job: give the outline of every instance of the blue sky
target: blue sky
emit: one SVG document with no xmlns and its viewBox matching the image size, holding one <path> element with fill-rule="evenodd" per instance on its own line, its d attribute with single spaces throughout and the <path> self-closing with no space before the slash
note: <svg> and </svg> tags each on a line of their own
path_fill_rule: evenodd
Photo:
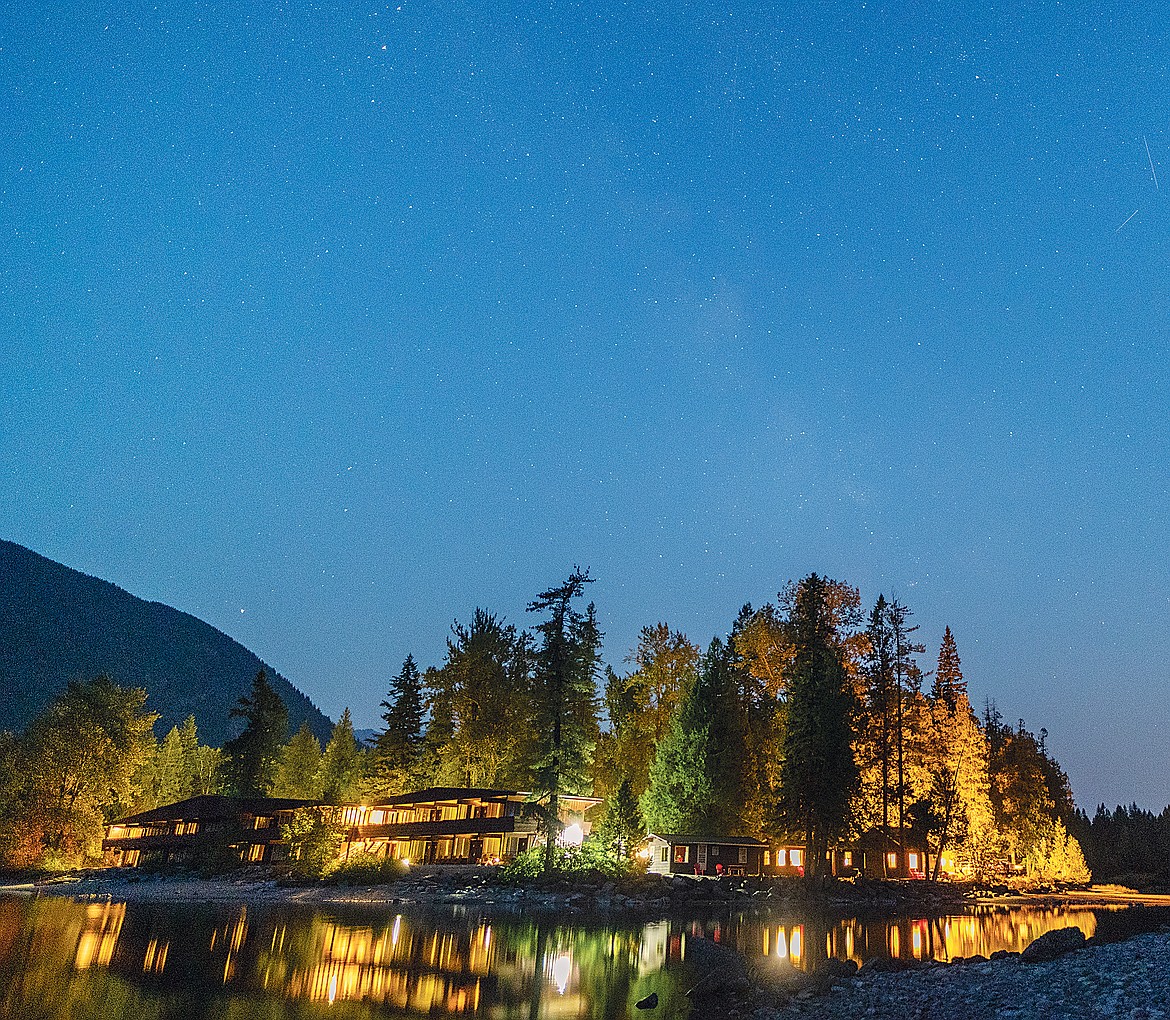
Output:
<svg viewBox="0 0 1170 1020">
<path fill-rule="evenodd" d="M 591 567 L 608 662 L 620 666 L 641 626 L 664 619 L 702 644 L 728 628 L 738 609 L 815 570 L 910 604 L 933 662 L 944 625 L 954 630 L 974 699 L 996 698 L 1005 717 L 1044 727 L 1081 803 L 1169 802 L 1167 689 L 1168 381 L 1169 15 L 1113 4 L 696 6 L 683 13 L 646 5 L 40 5 L 11 11 L 0 25 L 0 339 L 0 535 L 214 623 L 270 661 L 335 717 L 345 705 L 367 726 L 405 654 L 437 663 L 451 622 L 482 605 L 522 624 L 524 603 L 579 564 Z"/>
</svg>

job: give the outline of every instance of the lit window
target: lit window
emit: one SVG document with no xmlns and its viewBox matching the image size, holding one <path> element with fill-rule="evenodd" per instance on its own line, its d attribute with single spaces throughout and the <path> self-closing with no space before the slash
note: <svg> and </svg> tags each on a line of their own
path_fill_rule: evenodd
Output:
<svg viewBox="0 0 1170 1020">
<path fill-rule="evenodd" d="M 853 862 L 853 857 L 852 852 L 847 851 L 843 853 L 843 864 L 847 867 L 851 867 Z"/>
<path fill-rule="evenodd" d="M 918 862 L 919 855 L 915 852 L 910 852 L 908 855 L 908 863 L 910 869 L 917 870 L 919 865 Z"/>
<path fill-rule="evenodd" d="M 792 866 L 797 867 L 801 866 L 802 858 L 802 851 L 799 849 L 791 849 L 789 853 L 790 862 Z"/>
<path fill-rule="evenodd" d="M 686 863 L 688 858 L 688 847 L 685 845 L 679 845 L 674 848 L 674 863 Z"/>
<path fill-rule="evenodd" d="M 661 847 L 661 860 L 664 864 L 668 862 L 669 854 L 669 848 L 665 846 Z"/>
<path fill-rule="evenodd" d="M 887 852 L 887 866 L 892 869 L 897 867 L 897 856 L 896 852 Z"/>
<path fill-rule="evenodd" d="M 776 862 L 777 866 L 784 866 L 787 864 L 788 852 L 784 849 L 778 849 L 776 852 Z"/>
<path fill-rule="evenodd" d="M 765 850 L 763 854 L 763 862 L 765 866 L 771 866 L 771 851 Z"/>
</svg>

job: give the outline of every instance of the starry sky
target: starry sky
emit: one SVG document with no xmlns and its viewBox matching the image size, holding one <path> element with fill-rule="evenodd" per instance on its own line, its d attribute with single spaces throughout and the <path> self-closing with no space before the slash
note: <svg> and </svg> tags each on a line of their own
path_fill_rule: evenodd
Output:
<svg viewBox="0 0 1170 1020">
<path fill-rule="evenodd" d="M 641 627 L 663 619 L 705 646 L 738 612 L 813 570 L 909 604 L 932 667 L 944 626 L 953 628 L 975 705 L 994 697 L 1006 719 L 1044 728 L 1080 803 L 1170 803 L 1170 667 L 1167 663 L 1170 242 L 1170 16 L 1156 5 L 1057 3 L 670 5 L 172 3 L 67 4 L 11 5 L 0 26 L 0 536 L 212 622 L 272 663 L 334 717 L 348 704 L 358 726 L 374 726 L 389 679 L 409 651 L 424 665 L 441 661 L 450 624 L 483 606 L 522 626 L 525 603 L 580 564 L 591 568 L 607 661 L 621 669 Z"/>
</svg>

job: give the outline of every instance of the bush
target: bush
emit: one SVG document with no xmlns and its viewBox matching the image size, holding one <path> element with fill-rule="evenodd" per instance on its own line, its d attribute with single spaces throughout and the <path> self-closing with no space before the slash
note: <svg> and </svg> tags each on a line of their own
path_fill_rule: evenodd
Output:
<svg viewBox="0 0 1170 1020">
<path fill-rule="evenodd" d="M 348 861 L 338 862 L 327 870 L 328 882 L 353 885 L 376 885 L 396 882 L 408 873 L 409 868 L 403 861 L 365 852 L 352 854 Z"/>
<path fill-rule="evenodd" d="M 321 879 L 334 866 L 345 838 L 344 830 L 314 809 L 302 808 L 295 811 L 289 823 L 281 827 L 280 833 L 288 848 L 290 873 L 299 878 Z"/>
<path fill-rule="evenodd" d="M 608 878 L 620 878 L 640 873 L 644 870 L 644 866 L 616 856 L 598 841 L 587 838 L 579 847 L 558 846 L 554 848 L 551 867 L 546 869 L 545 846 L 536 846 L 518 855 L 500 870 L 500 879 L 506 882 L 522 882 L 555 875 L 594 876 Z"/>
</svg>

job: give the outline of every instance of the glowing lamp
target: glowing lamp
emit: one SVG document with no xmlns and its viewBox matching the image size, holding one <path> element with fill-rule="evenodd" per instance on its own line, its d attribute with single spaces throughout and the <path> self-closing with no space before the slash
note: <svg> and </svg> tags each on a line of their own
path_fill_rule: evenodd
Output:
<svg viewBox="0 0 1170 1020">
<path fill-rule="evenodd" d="M 561 842 L 567 846 L 579 846 L 583 843 L 584 835 L 583 830 L 579 824 L 573 823 L 565 828 L 561 837 Z"/>
</svg>

